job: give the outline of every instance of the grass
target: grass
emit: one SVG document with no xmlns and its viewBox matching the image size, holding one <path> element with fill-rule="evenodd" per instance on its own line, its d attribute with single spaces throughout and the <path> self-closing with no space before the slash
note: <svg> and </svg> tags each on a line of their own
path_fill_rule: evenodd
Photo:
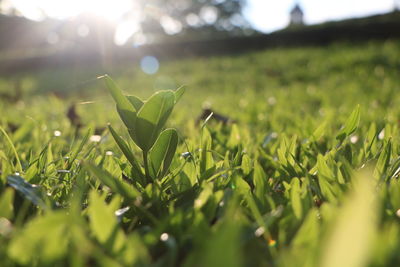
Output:
<svg viewBox="0 0 400 267">
<path fill-rule="evenodd" d="M 186 91 L 165 125 L 177 130 L 162 131 L 165 127 L 155 121 L 156 128 L 144 132 L 120 113 L 125 124 L 119 119 L 113 99 L 103 82 L 95 78 L 105 73 L 103 68 L 45 70 L 5 77 L 0 80 L 0 91 L 6 96 L 15 96 L 15 87 L 20 85 L 22 96 L 0 101 L 1 118 L 0 167 L 0 256 L 3 266 L 342 266 L 399 266 L 400 260 L 397 252 L 400 247 L 399 128 L 399 40 L 355 45 L 342 43 L 327 47 L 291 48 L 212 58 L 199 58 L 162 62 L 159 72 L 152 76 L 142 73 L 138 66 L 116 66 L 109 73 L 126 94 L 147 100 L 158 90 L 175 89 L 184 84 Z M 237 121 L 231 124 L 223 124 L 211 118 L 197 125 L 196 121 L 203 105 L 211 105 L 213 110 Z M 83 126 L 77 130 L 64 114 L 71 103 L 75 103 Z M 119 108 L 149 119 L 158 107 L 149 107 L 147 113 L 120 103 L 113 93 Z M 129 135 L 127 128 L 140 133 L 140 137 Z M 162 95 L 169 99 L 172 95 L 165 90 Z M 155 142 L 154 135 L 166 137 Z M 93 137 L 94 133 L 102 135 L 100 140 Z"/>
</svg>

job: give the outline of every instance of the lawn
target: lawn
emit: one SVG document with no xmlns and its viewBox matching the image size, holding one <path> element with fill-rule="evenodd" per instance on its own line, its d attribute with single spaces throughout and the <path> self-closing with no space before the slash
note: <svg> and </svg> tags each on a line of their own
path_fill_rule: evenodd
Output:
<svg viewBox="0 0 400 267">
<path fill-rule="evenodd" d="M 359 44 L 339 43 L 324 47 L 278 48 L 229 56 L 203 57 L 160 61 L 160 68 L 155 75 L 145 74 L 137 63 L 100 67 L 81 66 L 38 70 L 0 78 L 0 171 L 0 257 L 2 266 L 343 266 L 400 266 L 400 182 L 399 134 L 400 102 L 400 42 L 395 40 Z M 215 113 L 211 116 L 200 116 L 206 107 Z M 96 78 L 107 73 L 117 85 L 108 78 Z M 217 119 L 223 115 L 229 122 Z"/>
</svg>

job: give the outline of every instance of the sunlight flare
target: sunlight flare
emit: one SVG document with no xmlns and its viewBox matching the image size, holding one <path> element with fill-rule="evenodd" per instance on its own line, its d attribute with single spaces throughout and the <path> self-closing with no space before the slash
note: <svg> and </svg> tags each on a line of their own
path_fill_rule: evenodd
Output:
<svg viewBox="0 0 400 267">
<path fill-rule="evenodd" d="M 129 0 L 116 0 L 112 1 L 104 0 L 63 0 L 58 1 L 48 0 L 35 0 L 31 1 L 19 0 L 13 0 L 14 6 L 25 16 L 31 19 L 38 20 L 42 19 L 47 16 L 58 19 L 63 19 L 84 13 L 88 13 L 103 17 L 108 20 L 115 21 L 121 18 L 122 16 L 133 8 L 133 3 Z"/>
</svg>

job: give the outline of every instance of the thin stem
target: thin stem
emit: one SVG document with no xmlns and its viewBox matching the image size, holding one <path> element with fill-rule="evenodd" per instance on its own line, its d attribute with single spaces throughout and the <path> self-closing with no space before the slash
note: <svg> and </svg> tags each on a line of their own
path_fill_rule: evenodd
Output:
<svg viewBox="0 0 400 267">
<path fill-rule="evenodd" d="M 148 159 L 147 151 L 143 151 L 143 157 L 145 172 L 146 179 L 148 183 L 151 182 L 150 176 L 149 172 Z"/>
</svg>

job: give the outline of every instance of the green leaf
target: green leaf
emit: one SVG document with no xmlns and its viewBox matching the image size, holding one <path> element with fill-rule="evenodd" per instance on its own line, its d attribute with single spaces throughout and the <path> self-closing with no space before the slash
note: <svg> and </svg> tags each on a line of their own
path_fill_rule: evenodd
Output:
<svg viewBox="0 0 400 267">
<path fill-rule="evenodd" d="M 268 190 L 267 177 L 263 169 L 260 164 L 256 161 L 254 168 L 253 178 L 254 186 L 254 191 L 255 199 L 264 206 L 266 203 L 266 195 Z"/>
<path fill-rule="evenodd" d="M 300 228 L 293 239 L 292 244 L 293 247 L 298 247 L 305 246 L 309 245 L 314 246 L 318 244 L 316 241 L 318 240 L 320 233 L 320 220 L 318 217 L 319 213 L 317 209 L 311 209 L 308 213 L 305 219 Z"/>
<path fill-rule="evenodd" d="M 330 230 L 322 247 L 321 262 L 318 266 L 326 267 L 349 266 L 358 267 L 369 266 L 369 260 L 371 256 L 371 249 L 373 245 L 374 235 L 377 234 L 377 226 L 378 220 L 377 215 L 380 214 L 376 199 L 375 186 L 372 178 L 369 173 L 363 173 L 356 177 L 353 192 L 350 192 L 346 200 L 336 214 L 337 219 L 332 221 Z"/>
<path fill-rule="evenodd" d="M 13 203 L 14 197 L 14 190 L 10 188 L 9 188 L 2 192 L 2 193 L 0 197 L 0 218 L 3 217 L 11 220 L 13 218 L 14 212 L 14 207 Z"/>
<path fill-rule="evenodd" d="M 338 200 L 337 195 L 337 191 L 334 185 L 329 182 L 324 176 L 320 176 L 318 180 L 318 183 L 321 190 L 322 196 L 331 202 L 336 203 Z"/>
<path fill-rule="evenodd" d="M 374 177 L 378 178 L 382 178 L 382 177 L 386 172 L 389 166 L 392 150 L 391 139 L 389 139 L 383 149 L 380 155 L 377 163 L 375 169 L 374 173 Z"/>
<path fill-rule="evenodd" d="M 86 144 L 89 139 L 90 133 L 91 133 L 91 129 L 88 129 L 80 144 L 73 149 L 71 153 L 71 155 L 68 161 L 68 165 L 66 169 L 69 170 L 72 166 L 73 163 L 76 159 L 78 155 L 82 150 L 83 146 Z"/>
<path fill-rule="evenodd" d="M 203 128 L 202 141 L 200 159 L 200 173 L 202 177 L 208 170 L 212 170 L 215 166 L 211 151 L 212 145 L 212 139 L 210 134 L 207 128 Z M 209 177 L 203 177 L 205 179 Z"/>
<path fill-rule="evenodd" d="M 90 227 L 93 232 L 95 236 L 99 241 L 102 244 L 109 250 L 113 253 L 116 253 L 122 249 L 126 240 L 126 238 L 122 231 L 118 226 L 117 219 L 114 214 L 115 210 L 113 208 L 111 204 L 107 205 L 102 197 L 98 195 L 97 191 L 91 191 L 89 198 L 88 214 L 90 219 Z"/>
<path fill-rule="evenodd" d="M 249 184 L 239 175 L 235 174 L 233 174 L 231 178 L 231 188 L 238 194 L 242 196 L 246 196 L 250 194 L 251 190 L 251 188 Z"/>
<path fill-rule="evenodd" d="M 140 195 L 140 193 L 131 185 L 130 185 L 122 180 L 119 180 L 113 177 L 106 171 L 105 171 L 91 163 L 83 163 L 84 167 L 92 174 L 104 184 L 110 188 L 113 191 L 128 199 L 134 199 Z"/>
<path fill-rule="evenodd" d="M 243 173 L 246 177 L 249 173 L 250 174 L 252 168 L 250 156 L 249 158 L 248 154 L 244 154 L 242 157 L 241 168 L 243 172 Z"/>
<path fill-rule="evenodd" d="M 112 135 L 118 146 L 125 156 L 130 163 L 131 163 L 132 167 L 137 175 L 142 179 L 144 176 L 144 175 L 139 164 L 134 155 L 129 148 L 127 144 L 115 131 L 111 126 L 112 125 L 108 125 L 108 127 Z"/>
<path fill-rule="evenodd" d="M 159 176 L 164 176 L 167 172 L 169 168 L 176 151 L 177 146 L 178 142 L 178 135 L 175 129 L 167 129 L 162 132 L 152 148 L 149 153 L 150 167 L 153 177 L 155 178 Z"/>
<path fill-rule="evenodd" d="M 319 251 L 317 246 L 321 245 L 319 241 L 321 233 L 320 226 L 321 221 L 320 217 L 321 217 L 319 210 L 313 207 L 307 214 L 304 219 L 304 220 L 299 229 L 296 233 L 290 245 L 289 249 L 288 254 L 283 254 L 282 260 L 287 264 L 282 264 L 282 266 L 318 266 L 318 260 L 319 260 L 317 256 Z"/>
<path fill-rule="evenodd" d="M 129 130 L 136 143 L 143 151 L 147 152 L 151 148 L 158 137 L 168 118 L 171 113 L 174 106 L 175 98 L 175 94 L 171 91 L 160 91 L 151 96 L 149 100 L 145 102 L 141 109 L 138 111 L 135 126 Z"/>
<path fill-rule="evenodd" d="M 205 184 L 203 187 L 201 192 L 197 198 L 194 203 L 194 208 L 196 209 L 200 209 L 206 204 L 210 197 L 212 197 L 213 193 L 213 190 L 211 184 Z"/>
<path fill-rule="evenodd" d="M 238 210 L 236 201 L 232 200 L 226 211 L 226 215 L 220 223 L 216 225 L 214 233 L 203 238 L 199 247 L 193 251 L 193 253 L 187 257 L 183 265 L 186 267 L 190 266 L 199 267 L 205 266 L 210 267 L 218 267 L 222 266 L 237 267 L 243 266 L 243 249 L 241 245 L 241 236 L 243 224 L 239 208 Z"/>
<path fill-rule="evenodd" d="M 317 165 L 318 175 L 320 178 L 322 177 L 329 181 L 335 181 L 335 178 L 334 173 L 327 164 L 326 162 L 329 155 L 328 155 L 324 157 L 323 155 L 319 154 L 318 153 L 317 160 Z"/>
<path fill-rule="evenodd" d="M 131 95 L 130 96 L 126 96 L 127 98 L 134 107 L 136 111 L 140 110 L 140 109 L 143 105 L 144 103 L 141 99 L 135 96 Z"/>
<path fill-rule="evenodd" d="M 30 184 L 21 177 L 16 175 L 11 175 L 7 177 L 7 180 L 8 184 L 21 193 L 25 198 L 29 200 L 36 205 L 39 206 L 44 209 L 48 208 L 46 204 L 46 202 L 44 198 L 44 194 L 39 190 L 38 186 Z"/>
<path fill-rule="evenodd" d="M 21 172 L 22 172 L 22 166 L 20 161 L 19 156 L 13 143 L 11 139 L 5 130 L 0 126 L 0 131 L 2 132 L 5 137 L 15 156 L 17 163 L 17 170 Z M 12 166 L 11 163 L 10 165 Z"/>
<path fill-rule="evenodd" d="M 325 121 L 319 125 L 317 129 L 313 132 L 312 137 L 312 138 L 314 141 L 318 141 L 325 133 L 328 123 L 329 122 Z"/>
<path fill-rule="evenodd" d="M 70 231 L 68 231 L 68 217 L 64 212 L 58 211 L 49 213 L 43 216 L 39 216 L 34 219 L 24 226 L 22 230 L 13 238 L 8 248 L 8 256 L 20 264 L 27 265 L 31 265 L 39 259 L 43 267 L 43 263 L 50 263 L 63 257 L 68 251 L 68 246 L 70 238 Z"/>
<path fill-rule="evenodd" d="M 174 91 L 175 95 L 175 105 L 178 102 L 183 95 L 185 91 L 186 90 L 184 86 L 182 86 L 180 87 Z"/>
<path fill-rule="evenodd" d="M 360 105 L 356 105 L 358 106 L 355 108 L 346 122 L 344 126 L 338 134 L 336 138 L 338 140 L 341 142 L 347 137 L 353 133 L 357 128 L 359 124 L 360 118 Z"/>
<path fill-rule="evenodd" d="M 377 133 L 376 124 L 374 123 L 373 122 L 370 126 L 366 136 L 364 146 L 364 150 L 367 156 L 367 157 L 374 153 L 375 151 L 374 152 L 376 146 L 377 140 Z"/>
<path fill-rule="evenodd" d="M 128 128 L 134 128 L 135 123 L 136 119 L 136 111 L 135 106 L 131 103 L 134 102 L 135 104 L 137 99 L 133 100 L 132 98 L 130 99 L 124 95 L 123 95 L 121 90 L 120 90 L 116 84 L 108 75 L 105 75 L 101 77 L 100 78 L 104 79 L 107 87 L 117 105 L 117 110 L 122 120 L 127 127 Z"/>
<path fill-rule="evenodd" d="M 239 145 L 241 139 L 239 131 L 237 124 L 233 124 L 232 127 L 230 135 L 227 143 L 227 147 L 232 149 Z"/>
<path fill-rule="evenodd" d="M 33 122 L 27 121 L 28 122 L 24 122 L 18 130 L 12 135 L 12 139 L 13 143 L 18 143 L 22 141 L 26 138 L 31 134 L 35 124 Z"/>
<path fill-rule="evenodd" d="M 293 211 L 294 211 L 294 214 L 297 219 L 301 219 L 303 214 L 303 209 L 300 194 L 301 194 L 300 181 L 298 178 L 293 178 L 291 182 L 290 193 L 291 202 Z"/>
</svg>

